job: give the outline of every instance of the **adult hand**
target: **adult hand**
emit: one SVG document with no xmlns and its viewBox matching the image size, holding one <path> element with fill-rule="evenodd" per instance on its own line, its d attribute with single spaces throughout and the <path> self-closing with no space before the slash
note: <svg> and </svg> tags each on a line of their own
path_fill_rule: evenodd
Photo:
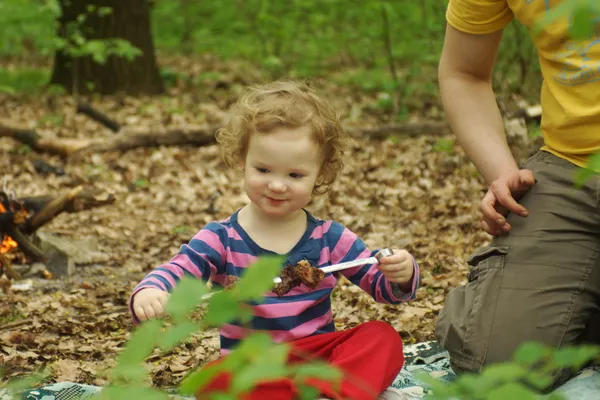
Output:
<svg viewBox="0 0 600 400">
<path fill-rule="evenodd" d="M 135 314 L 140 321 L 148 320 L 154 318 L 158 318 L 164 315 L 164 307 L 165 307 L 169 297 L 169 293 L 155 288 L 144 288 L 134 295 L 132 302 L 133 301 L 132 307 Z"/>
<path fill-rule="evenodd" d="M 520 170 L 515 170 L 500 176 L 491 184 L 480 205 L 480 210 L 483 216 L 482 227 L 488 233 L 496 236 L 506 232 L 510 231 L 511 227 L 505 219 L 506 215 L 510 212 L 525 217 L 529 215 L 528 210 L 517 202 L 535 183 L 535 179 L 531 170 L 522 169 Z"/>
</svg>

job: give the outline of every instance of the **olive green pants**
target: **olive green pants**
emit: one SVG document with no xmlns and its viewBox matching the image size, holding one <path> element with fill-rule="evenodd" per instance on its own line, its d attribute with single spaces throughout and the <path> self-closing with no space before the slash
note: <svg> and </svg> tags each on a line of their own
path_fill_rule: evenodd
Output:
<svg viewBox="0 0 600 400">
<path fill-rule="evenodd" d="M 574 181 L 578 167 L 547 152 L 539 151 L 522 166 L 533 171 L 537 184 L 519 201 L 531 214 L 525 218 L 511 214 L 507 218 L 512 227 L 510 233 L 494 238 L 490 245 L 478 249 L 468 258 L 469 270 L 467 284 L 450 290 L 437 322 L 436 335 L 439 342 L 450 354 L 453 367 L 458 372 L 470 371 L 479 372 L 485 365 L 509 360 L 521 343 L 528 341 L 537 341 L 555 347 L 574 344 L 584 341 L 600 341 L 600 331 L 590 329 L 600 310 L 600 212 L 599 208 L 600 180 L 597 175 L 586 181 L 584 188 L 575 188 Z M 569 377 L 569 373 L 561 372 L 555 378 L 554 387 L 562 383 Z"/>
</svg>

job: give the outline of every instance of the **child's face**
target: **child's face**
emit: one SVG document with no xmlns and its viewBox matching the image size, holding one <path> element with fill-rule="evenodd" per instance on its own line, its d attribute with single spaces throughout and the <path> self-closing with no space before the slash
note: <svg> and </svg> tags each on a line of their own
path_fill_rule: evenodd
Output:
<svg viewBox="0 0 600 400">
<path fill-rule="evenodd" d="M 270 216 L 286 216 L 307 205 L 311 198 L 314 186 L 320 172 L 321 156 L 319 149 L 312 139 L 310 129 L 306 127 L 294 128 L 279 127 L 267 134 L 254 134 L 250 137 L 245 164 L 245 190 L 252 203 L 264 213 Z"/>
</svg>

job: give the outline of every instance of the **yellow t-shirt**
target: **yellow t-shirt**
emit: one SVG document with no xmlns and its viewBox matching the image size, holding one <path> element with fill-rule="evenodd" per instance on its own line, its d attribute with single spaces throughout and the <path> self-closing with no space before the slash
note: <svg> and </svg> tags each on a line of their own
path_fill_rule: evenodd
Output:
<svg viewBox="0 0 600 400">
<path fill-rule="evenodd" d="M 580 166 L 585 166 L 588 156 L 600 151 L 600 24 L 597 23 L 595 32 L 589 40 L 577 41 L 570 39 L 568 31 L 569 21 L 567 16 L 546 27 L 538 36 L 531 36 L 537 49 L 542 73 L 544 79 L 541 93 L 542 117 L 541 129 L 545 144 L 543 148 Z M 550 9 L 560 4 L 562 0 L 450 0 L 446 16 L 448 23 L 453 27 L 465 33 L 478 34 L 492 33 L 503 28 L 514 18 L 530 29 L 534 22 Z"/>
</svg>

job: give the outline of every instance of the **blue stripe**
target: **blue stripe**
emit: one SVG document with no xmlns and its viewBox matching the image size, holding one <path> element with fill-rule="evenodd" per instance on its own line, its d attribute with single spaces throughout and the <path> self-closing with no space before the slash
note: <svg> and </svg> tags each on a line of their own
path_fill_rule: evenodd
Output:
<svg viewBox="0 0 600 400">
<path fill-rule="evenodd" d="M 328 247 L 331 253 L 339 241 L 343 233 L 345 228 L 340 224 L 336 222 L 332 222 L 329 229 L 323 236 Z"/>
<path fill-rule="evenodd" d="M 185 269 L 179 264 L 175 262 L 172 261 L 168 263 L 175 266 L 181 271 L 182 271 L 185 276 L 191 278 L 198 279 L 198 277 L 192 273 Z M 207 281 L 210 276 L 205 275 L 207 274 L 202 274 L 202 280 Z M 174 276 L 177 281 L 179 281 L 179 277 Z M 172 274 L 170 270 L 165 270 L 171 274 Z M 165 268 L 160 268 L 163 269 Z"/>
<path fill-rule="evenodd" d="M 310 336 L 312 336 L 323 333 L 327 333 L 334 332 L 336 331 L 335 324 L 336 323 L 332 320 L 327 324 L 322 327 L 317 331 Z"/>
<path fill-rule="evenodd" d="M 163 277 L 159 275 L 155 275 L 154 273 L 149 273 L 143 283 L 145 284 L 146 279 L 152 278 L 153 277 L 160 281 L 164 283 L 167 288 L 169 292 L 173 289 L 170 283 Z"/>
<path fill-rule="evenodd" d="M 381 289 L 382 296 L 387 303 L 395 303 L 395 301 L 393 301 L 385 287 L 386 278 L 382 277 L 379 281 L 379 285 Z M 378 276 L 380 276 L 383 274 L 379 271 Z M 375 291 L 373 291 L 374 295 Z"/>
<path fill-rule="evenodd" d="M 366 245 L 358 238 L 356 238 L 348 252 L 343 258 L 342 262 L 354 260 L 359 258 L 362 252 L 366 249 Z"/>
<path fill-rule="evenodd" d="M 163 266 L 164 267 L 158 267 L 154 270 L 157 271 L 163 271 L 170 275 L 175 281 L 176 282 L 178 282 L 180 278 L 173 272 L 167 268 Z M 180 269 L 188 274 L 187 271 L 183 270 L 177 263 L 170 263 L 176 266 Z"/>
<path fill-rule="evenodd" d="M 293 303 L 301 301 L 314 301 L 330 295 L 333 289 L 334 288 L 326 288 L 296 295 L 285 295 L 280 298 L 276 296 L 265 296 L 263 301 L 259 303 L 253 302 L 250 304 L 255 305 L 259 304 L 263 305 L 268 304 L 289 303 Z"/>
<path fill-rule="evenodd" d="M 203 253 L 214 266 L 219 270 L 219 266 L 222 265 L 221 256 L 217 251 L 202 240 L 192 239 L 187 246 L 183 246 L 179 253 L 187 255 L 190 259 L 199 269 L 201 273 L 210 275 L 210 268 L 205 258 L 201 257 Z"/>
<path fill-rule="evenodd" d="M 242 240 L 237 239 L 239 240 L 230 239 L 228 245 L 230 251 L 243 254 L 249 254 L 254 256 L 257 254 L 256 253 L 252 251 L 250 247 Z"/>
<path fill-rule="evenodd" d="M 220 336 L 220 345 L 221 349 L 233 350 L 239 343 L 241 341 L 238 339 L 233 339 L 227 338 L 221 335 Z"/>
<path fill-rule="evenodd" d="M 147 286 L 152 286 L 157 288 L 161 290 L 163 290 L 165 289 L 158 284 L 159 283 L 153 282 L 141 282 L 140 285 Z"/>
<path fill-rule="evenodd" d="M 314 306 L 305 310 L 301 314 L 292 316 L 276 318 L 254 317 L 251 322 L 251 328 L 258 330 L 282 330 L 289 331 L 301 325 L 326 314 L 331 308 L 331 304 L 329 298 L 328 298 Z"/>
</svg>

